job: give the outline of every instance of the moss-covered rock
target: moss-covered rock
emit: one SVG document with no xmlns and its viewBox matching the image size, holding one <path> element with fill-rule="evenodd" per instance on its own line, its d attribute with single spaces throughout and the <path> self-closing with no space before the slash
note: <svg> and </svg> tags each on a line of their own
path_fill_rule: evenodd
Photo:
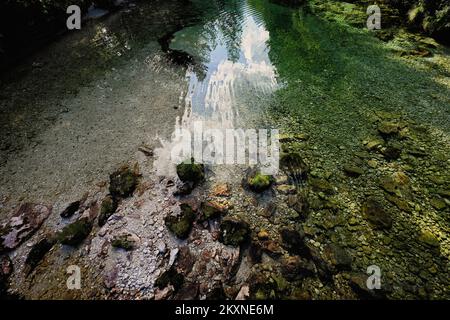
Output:
<svg viewBox="0 0 450 320">
<path fill-rule="evenodd" d="M 344 172 L 348 175 L 352 177 L 357 177 L 363 174 L 364 172 L 365 171 L 361 168 L 353 164 L 349 164 L 344 166 Z"/>
<path fill-rule="evenodd" d="M 123 166 L 112 174 L 110 176 L 110 185 L 109 190 L 112 197 L 116 199 L 121 198 L 125 198 L 132 195 L 135 190 L 138 183 L 139 174 L 134 170 L 133 170 L 128 166 Z"/>
<path fill-rule="evenodd" d="M 259 170 L 255 169 L 248 169 L 242 183 L 244 187 L 258 193 L 260 193 L 270 188 L 274 181 L 275 181 L 273 177 L 269 175 L 264 175 L 259 172 Z"/>
<path fill-rule="evenodd" d="M 102 200 L 99 217 L 98 220 L 98 224 L 100 227 L 106 224 L 106 223 L 110 216 L 114 214 L 117 208 L 117 202 L 112 196 L 108 195 Z"/>
<path fill-rule="evenodd" d="M 200 212 L 199 221 L 202 222 L 206 221 L 210 219 L 215 219 L 220 217 L 226 215 L 227 211 L 228 211 L 226 207 L 215 201 L 209 201 L 207 202 L 202 202 L 200 206 Z"/>
<path fill-rule="evenodd" d="M 221 222 L 220 227 L 220 236 L 219 241 L 227 245 L 235 246 L 239 246 L 249 240 L 250 234 L 250 228 L 248 223 L 240 219 L 232 217 L 227 217 Z"/>
<path fill-rule="evenodd" d="M 60 243 L 64 245 L 75 246 L 79 245 L 90 233 L 94 224 L 87 218 L 81 218 L 75 222 L 68 225 L 58 234 L 57 238 Z"/>
<path fill-rule="evenodd" d="M 193 209 L 187 204 L 180 205 L 181 213 L 179 216 L 167 216 L 165 219 L 165 224 L 170 231 L 179 239 L 187 239 L 192 228 L 193 222 L 195 221 L 196 215 Z"/>
<path fill-rule="evenodd" d="M 440 245 L 440 243 L 436 236 L 431 232 L 427 230 L 423 230 L 419 235 L 418 240 L 423 243 L 431 247 L 439 247 Z"/>
<path fill-rule="evenodd" d="M 135 249 L 139 244 L 139 239 L 136 235 L 128 233 L 124 233 L 126 234 L 122 234 L 114 236 L 113 241 L 112 239 L 111 245 L 116 248 L 125 249 L 123 250 L 129 251 Z"/>
<path fill-rule="evenodd" d="M 324 252 L 325 257 L 332 267 L 333 268 L 337 270 L 351 270 L 352 258 L 345 249 L 338 245 L 334 244 L 330 244 L 325 247 Z"/>
<path fill-rule="evenodd" d="M 196 185 L 203 181 L 205 177 L 204 170 L 204 165 L 195 163 L 194 159 L 192 158 L 190 162 L 184 162 L 180 164 L 178 164 L 176 170 L 177 170 L 177 174 L 179 178 L 181 181 L 186 183 L 190 182 Z"/>
</svg>

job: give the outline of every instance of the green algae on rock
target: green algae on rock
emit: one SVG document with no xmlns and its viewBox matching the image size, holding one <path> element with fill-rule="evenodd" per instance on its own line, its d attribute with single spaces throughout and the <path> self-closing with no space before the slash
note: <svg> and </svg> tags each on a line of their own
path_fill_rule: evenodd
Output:
<svg viewBox="0 0 450 320">
<path fill-rule="evenodd" d="M 127 251 L 129 251 L 135 249 L 139 244 L 139 238 L 135 235 L 130 233 L 126 233 L 124 234 L 116 235 L 112 240 L 111 245 L 116 248 L 123 249 Z"/>
<path fill-rule="evenodd" d="M 196 215 L 192 207 L 187 204 L 180 204 L 181 214 L 178 216 L 174 216 L 170 215 L 165 218 L 165 224 L 170 231 L 178 238 L 183 240 L 188 238 L 190 232 L 192 228 L 192 225 L 196 219 Z"/>
<path fill-rule="evenodd" d="M 362 209 L 364 215 L 374 228 L 379 229 L 390 229 L 392 226 L 392 218 L 390 214 L 385 210 L 383 205 L 377 200 L 373 198 L 368 198 L 364 203 Z"/>
<path fill-rule="evenodd" d="M 273 177 L 269 175 L 265 175 L 261 174 L 259 170 L 254 168 L 252 169 L 248 169 L 245 177 L 243 180 L 243 186 L 257 193 L 259 193 L 263 192 L 267 190 L 271 187 L 274 182 L 274 178 Z"/>
<path fill-rule="evenodd" d="M 98 219 L 98 225 L 101 227 L 106 224 L 106 223 L 110 216 L 114 214 L 117 208 L 117 202 L 112 196 L 108 195 L 102 200 L 100 211 L 100 213 Z"/>
<path fill-rule="evenodd" d="M 80 244 L 90 233 L 94 224 L 87 218 L 80 218 L 80 219 L 70 224 L 63 228 L 63 229 L 57 236 L 58 241 L 63 245 L 76 246 Z"/>
<path fill-rule="evenodd" d="M 139 176 L 134 169 L 133 171 L 129 166 L 123 166 L 112 174 L 110 176 L 110 185 L 109 190 L 111 195 L 115 198 L 125 198 L 132 195 L 135 190 L 138 183 L 138 178 Z"/>
<path fill-rule="evenodd" d="M 210 201 L 206 202 L 202 202 L 200 206 L 200 209 L 199 222 L 203 222 L 211 219 L 215 219 L 225 215 L 228 211 L 226 207 L 215 201 Z"/>
<path fill-rule="evenodd" d="M 196 185 L 202 181 L 204 180 L 205 176 L 204 169 L 204 165 L 202 164 L 195 163 L 194 159 L 192 158 L 189 162 L 185 162 L 178 164 L 176 168 L 178 177 L 179 177 L 182 182 L 190 182 Z"/>
<path fill-rule="evenodd" d="M 227 217 L 220 223 L 220 236 L 219 240 L 223 243 L 227 245 L 235 246 L 239 246 L 249 240 L 250 234 L 250 227 L 248 223 L 240 219 L 233 217 Z"/>
</svg>

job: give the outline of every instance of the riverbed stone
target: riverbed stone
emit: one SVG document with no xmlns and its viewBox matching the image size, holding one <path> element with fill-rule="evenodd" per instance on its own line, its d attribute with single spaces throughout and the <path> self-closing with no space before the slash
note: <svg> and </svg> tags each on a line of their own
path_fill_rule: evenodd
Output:
<svg viewBox="0 0 450 320">
<path fill-rule="evenodd" d="M 338 270 L 351 270 L 352 258 L 344 248 L 338 245 L 334 244 L 328 244 L 324 249 L 324 254 L 327 260 L 332 266 L 334 268 Z"/>
<path fill-rule="evenodd" d="M 185 162 L 178 164 L 176 168 L 177 174 L 180 180 L 185 183 L 190 182 L 196 185 L 203 181 L 205 177 L 204 170 L 204 165 L 202 164 L 195 163 L 194 159 L 190 159 L 192 160 L 189 162 Z"/>
<path fill-rule="evenodd" d="M 273 177 L 269 175 L 265 175 L 261 174 L 259 170 L 255 168 L 251 169 L 248 169 L 242 183 L 245 188 L 249 189 L 254 192 L 259 193 L 263 192 L 270 188 L 274 182 L 275 181 Z"/>
<path fill-rule="evenodd" d="M 110 216 L 114 214 L 117 208 L 117 202 L 111 195 L 107 195 L 102 201 L 100 210 L 100 214 L 98 218 L 98 224 L 100 227 L 106 224 L 106 223 Z"/>
<path fill-rule="evenodd" d="M 440 245 L 440 243 L 436 236 L 431 232 L 427 230 L 422 230 L 419 235 L 418 240 L 423 243 L 431 247 L 439 247 Z"/>
<path fill-rule="evenodd" d="M 206 221 L 212 219 L 216 219 L 222 216 L 226 215 L 227 211 L 228 211 L 227 207 L 223 205 L 216 201 L 209 201 L 205 202 L 202 202 L 200 206 L 200 210 L 199 221 L 201 222 Z"/>
<path fill-rule="evenodd" d="M 112 174 L 110 176 L 110 185 L 109 190 L 111 195 L 115 198 L 125 198 L 131 196 L 135 190 L 138 184 L 138 178 L 139 176 L 137 172 L 127 165 L 120 168 Z"/>
<path fill-rule="evenodd" d="M 80 218 L 80 219 L 64 227 L 62 231 L 58 233 L 57 238 L 60 243 L 64 245 L 75 246 L 79 245 L 90 233 L 94 224 L 87 218 Z"/>
<path fill-rule="evenodd" d="M 76 201 L 71 203 L 60 213 L 60 216 L 63 218 L 69 218 L 72 216 L 79 210 L 80 206 L 80 201 Z"/>
<path fill-rule="evenodd" d="M 357 177 L 363 174 L 364 172 L 365 171 L 361 168 L 353 164 L 349 164 L 344 166 L 344 170 L 346 174 L 353 177 Z"/>
<path fill-rule="evenodd" d="M 111 244 L 113 247 L 126 250 L 126 251 L 130 251 L 137 248 L 140 244 L 140 240 L 138 236 L 134 234 L 130 233 L 123 233 L 113 237 Z"/>
<path fill-rule="evenodd" d="M 180 204 L 181 214 L 178 216 L 174 216 L 170 215 L 165 218 L 165 224 L 170 231 L 179 239 L 187 239 L 192 228 L 193 223 L 196 217 L 195 213 L 191 206 L 187 204 Z"/>
<path fill-rule="evenodd" d="M 384 207 L 377 199 L 373 198 L 369 198 L 363 203 L 362 211 L 365 217 L 375 229 L 382 229 L 389 230 L 392 226 L 392 219 L 389 213 L 385 211 Z"/>
<path fill-rule="evenodd" d="M 309 170 L 309 166 L 305 162 L 302 156 L 297 152 L 282 152 L 280 156 L 279 164 L 281 169 L 285 172 L 293 183 L 297 184 L 303 181 L 305 181 L 308 177 Z"/>
<path fill-rule="evenodd" d="M 249 240 L 250 234 L 250 228 L 248 223 L 238 218 L 234 217 L 227 217 L 221 222 L 220 227 L 220 236 L 219 241 L 227 245 L 235 246 L 239 246 Z"/>
<path fill-rule="evenodd" d="M 24 270 L 27 275 L 31 273 L 37 266 L 44 257 L 51 249 L 56 243 L 56 238 L 52 235 L 48 235 L 37 242 L 32 248 L 28 254 L 25 263 L 25 268 Z"/>
<path fill-rule="evenodd" d="M 317 271 L 315 266 L 313 262 L 299 257 L 300 256 L 289 256 L 282 259 L 280 269 L 282 274 L 286 279 L 290 281 L 294 281 L 302 279 L 308 277 L 314 276 Z"/>
</svg>

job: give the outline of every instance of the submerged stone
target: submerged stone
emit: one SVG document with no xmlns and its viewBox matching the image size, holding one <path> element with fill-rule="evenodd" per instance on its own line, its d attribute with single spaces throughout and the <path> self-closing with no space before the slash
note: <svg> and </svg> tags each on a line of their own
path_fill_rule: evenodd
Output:
<svg viewBox="0 0 450 320">
<path fill-rule="evenodd" d="M 68 207 L 62 212 L 61 212 L 60 216 L 63 218 L 68 218 L 72 216 L 76 213 L 75 212 L 79 210 L 80 205 L 80 201 L 75 201 L 68 205 Z"/>
<path fill-rule="evenodd" d="M 172 285 L 176 291 L 177 290 L 179 289 L 183 286 L 184 282 L 184 276 L 181 274 L 177 272 L 175 268 L 170 268 L 170 269 L 161 274 L 155 283 L 155 286 L 159 288 L 159 289 L 163 289 L 170 285 Z"/>
<path fill-rule="evenodd" d="M 397 134 L 400 130 L 401 129 L 398 123 L 389 121 L 382 121 L 378 126 L 378 131 L 384 136 L 391 136 Z"/>
<path fill-rule="evenodd" d="M 317 271 L 315 266 L 313 262 L 305 259 L 303 259 L 297 256 L 291 256 L 284 258 L 281 262 L 281 273 L 287 280 L 292 281 L 300 280 L 304 278 L 314 276 Z"/>
<path fill-rule="evenodd" d="M 180 204 L 181 212 L 181 216 L 167 216 L 165 219 L 165 224 L 170 231 L 177 237 L 180 239 L 187 239 L 192 228 L 193 223 L 196 217 L 194 210 L 187 204 Z"/>
<path fill-rule="evenodd" d="M 396 144 L 391 144 L 382 149 L 382 153 L 385 159 L 389 161 L 396 160 L 401 157 L 401 150 L 402 152 L 401 146 L 400 146 Z"/>
<path fill-rule="evenodd" d="M 248 223 L 242 220 L 235 218 L 230 217 L 223 220 L 220 225 L 220 236 L 219 241 L 227 245 L 238 246 L 242 244 L 248 240 L 250 236 L 250 228 Z"/>
<path fill-rule="evenodd" d="M 362 168 L 355 166 L 357 165 L 353 165 L 349 164 L 351 165 L 345 165 L 344 168 L 345 173 L 350 176 L 357 177 L 363 174 L 364 172 Z"/>
<path fill-rule="evenodd" d="M 135 235 L 130 233 L 126 233 L 124 234 L 116 235 L 113 239 L 111 243 L 112 246 L 116 248 L 125 249 L 123 250 L 129 251 L 135 249 L 139 244 L 140 238 Z"/>
<path fill-rule="evenodd" d="M 80 244 L 90 233 L 94 224 L 87 218 L 82 218 L 64 227 L 62 231 L 58 234 L 57 238 L 61 244 L 66 245 L 72 246 L 76 246 Z"/>
<path fill-rule="evenodd" d="M 244 187 L 253 191 L 257 193 L 260 193 L 270 188 L 274 181 L 274 179 L 272 176 L 266 175 L 261 174 L 258 169 L 252 168 L 254 169 L 248 169 L 242 183 Z"/>
<path fill-rule="evenodd" d="M 25 261 L 25 272 L 28 276 L 37 266 L 44 257 L 49 250 L 55 245 L 56 241 L 55 237 L 50 236 L 42 239 L 35 244 L 30 251 Z"/>
<path fill-rule="evenodd" d="M 195 163 L 194 159 L 191 159 L 191 163 L 186 163 L 184 162 L 180 164 L 178 164 L 176 170 L 177 170 L 177 174 L 181 181 L 184 182 L 192 182 L 195 186 L 199 183 L 204 180 L 205 176 L 204 171 L 204 165 Z"/>
<path fill-rule="evenodd" d="M 299 231 L 287 228 L 283 228 L 280 232 L 283 243 L 283 247 L 289 252 L 293 254 L 297 254 L 303 256 L 309 256 L 309 251 L 304 241 L 305 237 L 304 232 L 299 232 Z"/>
<path fill-rule="evenodd" d="M 441 210 L 445 209 L 447 205 L 445 201 L 443 199 L 436 197 L 435 197 L 430 200 L 430 204 L 437 210 Z"/>
<path fill-rule="evenodd" d="M 288 196 L 287 202 L 288 206 L 297 212 L 302 220 L 304 220 L 307 218 L 309 210 L 309 203 L 307 197 L 300 193 L 296 195 L 292 195 Z"/>
<path fill-rule="evenodd" d="M 385 212 L 383 205 L 375 199 L 370 198 L 365 201 L 362 209 L 363 213 L 366 218 L 371 224 L 373 226 L 377 229 L 390 229 L 392 226 L 392 219 L 389 213 Z"/>
<path fill-rule="evenodd" d="M 219 203 L 214 201 L 210 201 L 206 202 L 202 202 L 200 206 L 200 214 L 201 212 L 199 219 L 200 222 L 206 221 L 210 219 L 215 219 L 220 217 L 226 214 L 227 212 L 227 208 Z"/>
<path fill-rule="evenodd" d="M 117 171 L 110 175 L 110 185 L 109 189 L 110 193 L 115 199 L 120 198 L 125 198 L 132 195 L 135 190 L 138 183 L 138 179 L 139 175 L 133 170 L 127 166 L 123 166 Z"/>
<path fill-rule="evenodd" d="M 280 157 L 280 168 L 287 174 L 291 181 L 298 184 L 303 181 L 307 179 L 309 171 L 309 167 L 304 161 L 302 156 L 297 152 L 283 152 Z"/>
<path fill-rule="evenodd" d="M 418 238 L 419 241 L 431 247 L 439 247 L 440 245 L 440 243 L 436 236 L 431 232 L 427 230 L 422 230 Z"/>
<path fill-rule="evenodd" d="M 326 246 L 324 250 L 324 254 L 327 259 L 335 269 L 340 270 L 351 270 L 352 258 L 347 252 L 345 249 L 339 246 L 334 244 L 331 244 Z"/>
<path fill-rule="evenodd" d="M 323 192 L 327 194 L 331 194 L 335 192 L 334 191 L 333 187 L 327 180 L 315 178 L 311 178 L 309 182 L 314 191 L 319 192 Z"/>
<path fill-rule="evenodd" d="M 112 196 L 108 195 L 102 201 L 101 205 L 100 214 L 98 218 L 98 225 L 101 227 L 106 224 L 106 223 L 110 216 L 114 214 L 117 208 L 117 203 L 116 201 Z"/>
</svg>

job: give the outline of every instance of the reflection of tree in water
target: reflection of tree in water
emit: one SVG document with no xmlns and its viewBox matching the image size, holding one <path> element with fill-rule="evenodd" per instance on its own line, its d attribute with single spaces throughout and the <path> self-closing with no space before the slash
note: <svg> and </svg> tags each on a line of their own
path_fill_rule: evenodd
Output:
<svg viewBox="0 0 450 320">
<path fill-rule="evenodd" d="M 218 17 L 214 25 L 221 31 L 228 53 L 228 59 L 234 62 L 239 61 L 242 32 L 242 23 L 244 20 L 242 9 L 242 1 L 234 0 L 230 1 L 222 0 L 214 0 L 212 2 L 218 12 Z"/>
</svg>

